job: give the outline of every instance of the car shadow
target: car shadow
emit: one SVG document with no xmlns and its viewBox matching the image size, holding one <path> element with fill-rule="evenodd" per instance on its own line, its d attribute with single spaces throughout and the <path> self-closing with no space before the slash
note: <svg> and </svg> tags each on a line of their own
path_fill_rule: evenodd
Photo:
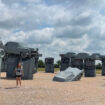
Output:
<svg viewBox="0 0 105 105">
<path fill-rule="evenodd" d="M 0 79 L 11 80 L 17 80 L 14 78 L 12 78 L 0 77 Z"/>
</svg>

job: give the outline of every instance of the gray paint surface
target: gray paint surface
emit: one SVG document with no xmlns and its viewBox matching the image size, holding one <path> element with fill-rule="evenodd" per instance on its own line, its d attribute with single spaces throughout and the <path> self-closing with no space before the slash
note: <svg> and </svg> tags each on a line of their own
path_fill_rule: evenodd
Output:
<svg viewBox="0 0 105 105">
<path fill-rule="evenodd" d="M 6 58 L 3 63 L 3 71 L 6 71 L 7 73 L 7 78 L 11 78 L 15 77 L 14 71 L 16 67 L 19 62 L 23 62 L 23 67 L 25 74 L 23 78 L 26 79 L 33 79 L 33 72 L 34 74 L 37 70 L 38 64 L 39 55 L 40 56 L 42 55 L 38 53 L 38 49 L 30 48 L 27 46 L 23 44 L 16 42 L 7 42 L 3 47 L 5 51 L 6 55 L 4 58 Z"/>
<path fill-rule="evenodd" d="M 71 58 L 74 58 L 75 57 L 75 53 L 71 52 L 69 52 L 65 54 L 60 54 L 61 58 L 61 62 L 60 71 L 63 71 L 69 67 L 73 67 L 71 60 Z"/>
<path fill-rule="evenodd" d="M 102 59 L 102 76 L 105 76 L 105 59 Z"/>
<path fill-rule="evenodd" d="M 33 78 L 34 64 L 35 58 L 33 56 L 32 58 L 25 60 L 22 62 L 23 66 L 24 76 L 21 78 L 25 79 L 32 80 Z"/>
<path fill-rule="evenodd" d="M 20 55 L 23 59 L 24 58 L 32 56 L 38 55 L 38 49 L 30 48 L 26 45 L 22 43 L 14 42 L 7 42 L 3 48 L 4 48 L 5 52 L 5 53 L 10 54 Z"/>
<path fill-rule="evenodd" d="M 89 54 L 85 53 L 78 53 L 75 57 L 73 62 L 71 63 L 75 66 L 73 67 L 76 67 L 81 70 L 85 69 L 84 68 L 84 61 L 88 56 L 89 58 Z"/>
<path fill-rule="evenodd" d="M 33 73 L 36 73 L 38 68 L 38 64 L 39 56 L 35 56 L 35 62 L 34 69 Z"/>
<path fill-rule="evenodd" d="M 102 76 L 105 76 L 105 56 L 101 56 L 102 66 Z"/>
<path fill-rule="evenodd" d="M 87 53 L 78 53 L 75 58 L 78 59 L 82 59 L 82 60 L 87 58 L 88 56 L 89 58 L 89 54 Z"/>
<path fill-rule="evenodd" d="M 96 71 L 95 64 L 95 60 L 90 58 L 86 59 L 84 61 L 84 69 L 85 77 L 96 77 Z"/>
<path fill-rule="evenodd" d="M 45 72 L 52 73 L 54 73 L 54 58 L 50 57 L 49 58 L 45 58 Z"/>
<path fill-rule="evenodd" d="M 69 67 L 64 71 L 62 71 L 55 75 L 57 76 L 54 76 L 53 81 L 64 82 L 73 81 L 77 81 L 81 79 L 83 73 L 84 72 L 80 70 L 77 68 L 73 68 Z"/>
<path fill-rule="evenodd" d="M 101 60 L 101 55 L 97 53 L 92 53 L 94 54 L 90 55 L 87 53 L 80 53 L 73 55 L 71 55 L 75 53 L 67 53 L 65 54 L 60 54 L 61 58 L 61 66 L 60 71 L 62 71 L 66 70 L 66 68 L 70 67 L 75 68 L 79 68 L 77 69 L 83 70 L 84 68 L 85 77 L 95 77 L 96 75 L 95 60 Z M 103 65 L 102 70 L 102 75 L 104 75 L 105 69 L 105 64 L 103 59 L 102 67 Z"/>
<path fill-rule="evenodd" d="M 84 66 L 83 61 L 82 59 L 75 59 L 75 57 L 73 62 L 72 60 L 72 64 L 74 68 L 75 67 L 81 70 L 83 69 L 83 64 Z"/>
<path fill-rule="evenodd" d="M 6 77 L 9 78 L 14 78 L 15 76 L 15 75 L 14 71 L 19 62 L 19 59 L 17 55 L 17 57 L 15 56 L 9 56 L 7 60 L 6 61 L 6 70 L 7 72 Z"/>
<path fill-rule="evenodd" d="M 70 59 L 66 57 L 61 57 L 61 64 L 60 71 L 63 71 L 69 67 L 70 63 Z"/>
<path fill-rule="evenodd" d="M 69 52 L 65 54 L 60 54 L 61 58 L 61 66 L 60 71 L 64 71 L 66 68 L 71 67 L 76 68 L 74 67 L 81 69 L 79 70 L 83 70 L 84 66 L 84 59 L 85 59 L 90 56 L 89 55 L 88 53 L 82 53 L 76 54 L 72 52 Z"/>
<path fill-rule="evenodd" d="M 5 54 L 4 50 L 0 48 L 0 77 L 1 75 L 1 70 L 2 58 L 3 58 Z"/>
<path fill-rule="evenodd" d="M 98 53 L 94 53 L 90 56 L 94 59 L 97 60 L 101 60 L 101 55 Z"/>
</svg>

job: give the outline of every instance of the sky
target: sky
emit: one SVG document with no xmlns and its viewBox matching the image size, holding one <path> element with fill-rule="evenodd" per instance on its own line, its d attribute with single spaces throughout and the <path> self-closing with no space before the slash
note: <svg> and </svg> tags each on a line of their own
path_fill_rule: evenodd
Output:
<svg viewBox="0 0 105 105">
<path fill-rule="evenodd" d="M 13 41 L 26 43 L 31 47 L 35 48 L 39 48 L 39 52 L 43 54 L 42 60 L 46 57 L 54 57 L 56 61 L 60 59 L 59 53 L 60 54 L 69 52 L 73 52 L 77 53 L 82 52 L 86 52 L 90 54 L 95 53 L 99 53 L 103 55 L 105 54 L 105 0 L 0 0 L 0 37 L 4 44 L 9 41 Z"/>
</svg>

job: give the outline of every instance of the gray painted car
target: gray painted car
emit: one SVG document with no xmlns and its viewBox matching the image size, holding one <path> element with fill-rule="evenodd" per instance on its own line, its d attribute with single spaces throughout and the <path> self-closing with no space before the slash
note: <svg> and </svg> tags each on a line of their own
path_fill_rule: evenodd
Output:
<svg viewBox="0 0 105 105">
<path fill-rule="evenodd" d="M 74 68 L 68 67 L 67 69 L 56 74 L 56 76 L 54 76 L 53 81 L 63 82 L 76 81 L 80 80 L 83 74 L 83 71 L 78 69 L 79 68 Z"/>
<path fill-rule="evenodd" d="M 38 51 L 38 49 L 30 48 L 25 44 L 17 42 L 8 42 L 4 45 L 4 49 L 6 54 L 10 54 L 21 55 L 22 57 L 26 57 L 31 56 L 39 53 L 37 53 Z"/>
</svg>

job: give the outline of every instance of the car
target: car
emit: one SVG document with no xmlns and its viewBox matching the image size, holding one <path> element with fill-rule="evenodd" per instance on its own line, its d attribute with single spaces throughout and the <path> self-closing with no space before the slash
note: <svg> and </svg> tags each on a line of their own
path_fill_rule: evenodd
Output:
<svg viewBox="0 0 105 105">
<path fill-rule="evenodd" d="M 35 56 L 37 53 L 38 55 L 38 49 L 31 48 L 26 45 L 27 44 L 16 42 L 7 42 L 4 46 L 5 53 L 9 55 L 21 55 L 22 57 Z"/>
</svg>

